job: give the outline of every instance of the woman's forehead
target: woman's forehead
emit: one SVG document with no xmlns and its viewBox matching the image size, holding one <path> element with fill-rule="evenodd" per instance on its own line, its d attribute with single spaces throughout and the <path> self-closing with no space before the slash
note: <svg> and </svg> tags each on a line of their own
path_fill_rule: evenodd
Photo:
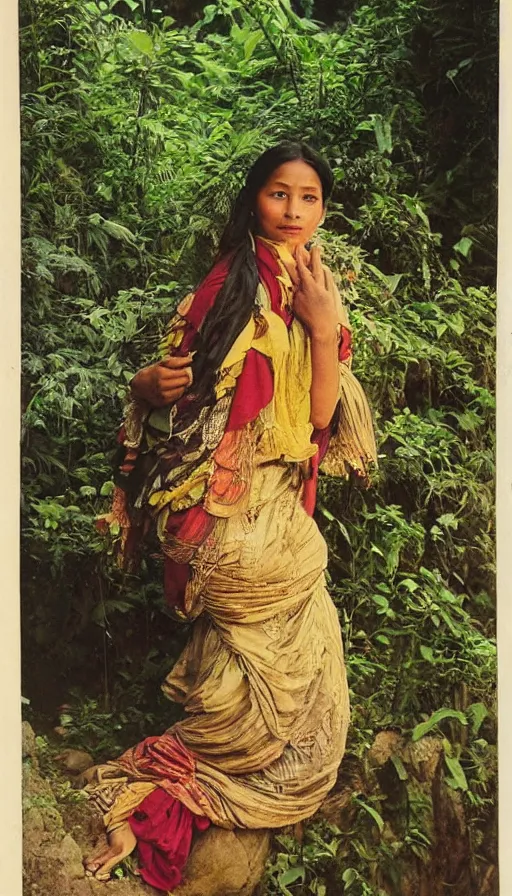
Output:
<svg viewBox="0 0 512 896">
<path fill-rule="evenodd" d="M 321 181 L 316 171 L 308 164 L 301 160 L 295 160 L 284 163 L 273 171 L 268 179 L 267 183 L 271 183 L 282 186 L 293 186 L 298 185 L 306 189 L 317 190 L 321 190 Z"/>
</svg>

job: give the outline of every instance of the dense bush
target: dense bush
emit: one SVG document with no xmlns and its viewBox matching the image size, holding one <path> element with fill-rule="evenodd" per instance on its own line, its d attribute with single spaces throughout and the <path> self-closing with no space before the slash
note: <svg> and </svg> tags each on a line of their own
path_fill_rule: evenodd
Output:
<svg viewBox="0 0 512 896">
<path fill-rule="evenodd" d="M 345 640 L 353 709 L 349 753 L 361 759 L 379 728 L 438 730 L 445 735 L 448 784 L 462 792 L 476 832 L 488 824 L 494 765 L 493 329 L 494 325 L 496 8 L 489 0 L 476 10 L 468 0 L 424 5 L 416 0 L 330 3 L 228 0 L 183 11 L 180 4 L 62 0 L 21 0 L 23 153 L 24 501 L 23 621 L 25 690 L 33 711 L 49 719 L 61 701 L 72 706 L 63 719 L 73 737 L 103 755 L 170 724 L 173 709 L 158 694 L 158 685 L 186 636 L 164 613 L 158 560 L 148 557 L 139 577 L 124 578 L 114 567 L 93 524 L 111 492 L 111 456 L 126 385 L 135 370 L 153 354 L 159 332 L 178 301 L 207 269 L 232 197 L 253 157 L 282 137 L 303 137 L 328 156 L 337 185 L 322 236 L 325 255 L 340 277 L 356 333 L 356 370 L 371 398 L 379 435 L 380 467 L 370 492 L 324 477 L 317 516 L 329 543 L 331 590 L 338 607 Z M 367 861 L 361 853 L 358 873 L 346 893 L 372 893 Z"/>
</svg>

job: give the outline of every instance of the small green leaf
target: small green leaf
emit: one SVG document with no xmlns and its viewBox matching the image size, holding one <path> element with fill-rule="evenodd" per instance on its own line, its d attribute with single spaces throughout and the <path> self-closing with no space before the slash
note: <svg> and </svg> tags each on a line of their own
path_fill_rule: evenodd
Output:
<svg viewBox="0 0 512 896">
<path fill-rule="evenodd" d="M 385 612 L 389 607 L 389 601 L 384 596 L 376 594 L 372 594 L 371 597 L 374 602 L 381 610 Z"/>
<path fill-rule="evenodd" d="M 473 240 L 467 237 L 464 237 L 452 247 L 464 257 L 468 258 L 471 249 L 473 245 Z"/>
<path fill-rule="evenodd" d="M 106 219 L 102 221 L 102 228 L 112 237 L 126 243 L 133 245 L 135 244 L 135 236 L 128 228 L 115 222 Z"/>
<path fill-rule="evenodd" d="M 347 529 L 345 525 L 338 519 L 323 505 L 319 505 L 319 508 L 318 508 L 324 517 L 331 522 L 335 523 L 337 525 L 348 544 L 351 545 L 350 537 Z"/>
<path fill-rule="evenodd" d="M 434 655 L 431 647 L 428 646 L 421 643 L 420 648 L 420 652 L 423 658 L 430 663 L 435 663 Z"/>
<path fill-rule="evenodd" d="M 79 492 L 83 497 L 96 497 L 96 488 L 92 486 L 85 485 L 80 487 Z"/>
<path fill-rule="evenodd" d="M 306 867 L 302 866 L 293 867 L 288 869 L 281 874 L 279 876 L 278 880 L 280 885 L 286 886 L 297 881 L 304 882 L 306 873 L 305 868 Z"/>
<path fill-rule="evenodd" d="M 473 736 L 477 735 L 484 720 L 488 715 L 488 711 L 483 703 L 479 702 L 470 705 L 466 710 L 466 715 L 469 720 Z"/>
<path fill-rule="evenodd" d="M 315 896 L 326 896 L 327 889 L 325 884 L 317 880 L 313 880 L 310 884 L 309 888 L 311 893 Z"/>
<path fill-rule="evenodd" d="M 126 39 L 132 46 L 136 50 L 141 54 L 150 57 L 152 57 L 154 53 L 154 48 L 152 38 L 146 31 L 140 30 L 133 30 L 126 35 Z"/>
<path fill-rule="evenodd" d="M 349 887 L 358 879 L 358 875 L 355 869 L 349 868 L 343 872 L 342 877 L 342 881 Z"/>
<path fill-rule="evenodd" d="M 408 591 L 412 593 L 416 591 L 419 587 L 418 583 L 410 578 L 405 578 L 400 581 L 399 585 L 405 587 Z"/>
<path fill-rule="evenodd" d="M 425 258 L 423 257 L 421 267 L 423 279 L 424 284 L 427 291 L 430 290 L 431 282 L 431 273 L 430 268 Z"/>
<path fill-rule="evenodd" d="M 262 31 L 258 29 L 253 33 L 249 36 L 244 45 L 244 55 L 245 61 L 248 61 L 252 55 L 256 46 L 261 40 L 263 36 Z"/>
<path fill-rule="evenodd" d="M 437 518 L 437 522 L 442 526 L 447 528 L 458 529 L 458 521 L 454 513 L 448 513 L 444 514 Z"/>
<path fill-rule="evenodd" d="M 458 789 L 464 791 L 468 791 L 468 785 L 465 773 L 458 759 L 454 757 L 451 757 L 445 754 L 445 762 L 450 773 L 452 779 L 447 779 L 447 783 L 454 789 Z"/>
<path fill-rule="evenodd" d="M 408 779 L 408 774 L 402 760 L 397 755 L 391 755 L 391 761 L 395 769 L 400 780 L 404 781 Z"/>
<path fill-rule="evenodd" d="M 418 740 L 429 732 L 439 724 L 443 720 L 448 718 L 457 720 L 463 725 L 467 725 L 467 720 L 465 714 L 459 711 L 447 708 L 441 708 L 433 713 L 427 721 L 417 724 L 413 730 L 411 737 L 413 742 Z"/>
<path fill-rule="evenodd" d="M 384 826 L 384 821 L 382 817 L 378 811 L 372 806 L 367 803 L 359 797 L 353 797 L 353 801 L 362 808 L 370 815 L 377 825 L 380 832 L 382 833 Z"/>
<path fill-rule="evenodd" d="M 372 116 L 374 131 L 378 147 L 380 153 L 384 154 L 391 153 L 393 148 L 391 126 L 390 122 L 386 120 L 379 113 Z"/>
</svg>

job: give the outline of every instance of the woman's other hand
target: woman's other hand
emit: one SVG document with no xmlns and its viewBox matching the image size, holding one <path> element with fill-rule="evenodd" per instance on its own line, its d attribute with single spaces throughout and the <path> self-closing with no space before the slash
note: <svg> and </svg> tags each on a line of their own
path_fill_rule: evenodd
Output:
<svg viewBox="0 0 512 896">
<path fill-rule="evenodd" d="M 310 419 L 313 426 L 319 430 L 327 428 L 333 415 L 338 398 L 338 345 L 337 332 L 339 320 L 339 311 L 337 297 L 331 281 L 321 262 L 319 247 L 312 247 L 308 264 L 307 252 L 300 246 L 296 252 L 297 271 L 288 270 L 295 285 L 293 309 L 297 317 L 308 331 L 311 341 L 312 382 L 310 391 L 311 405 Z"/>
<path fill-rule="evenodd" d="M 294 277 L 295 291 L 293 309 L 296 315 L 306 328 L 313 339 L 331 339 L 336 332 L 339 316 L 335 293 L 329 287 L 329 283 L 321 260 L 319 247 L 313 247 L 309 256 L 305 249 L 298 247 L 296 254 L 297 269 Z"/>
<path fill-rule="evenodd" d="M 135 375 L 130 384 L 132 393 L 135 398 L 141 399 L 154 407 L 162 407 L 175 402 L 180 399 L 193 381 L 191 365 L 192 361 L 192 354 L 181 357 L 175 356 L 168 357 L 162 361 L 142 369 Z"/>
</svg>

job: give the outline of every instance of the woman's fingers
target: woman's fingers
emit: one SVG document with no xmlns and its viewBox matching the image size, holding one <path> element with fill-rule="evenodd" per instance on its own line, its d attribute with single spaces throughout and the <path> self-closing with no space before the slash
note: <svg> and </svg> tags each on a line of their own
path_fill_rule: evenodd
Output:
<svg viewBox="0 0 512 896">
<path fill-rule="evenodd" d="M 157 382 L 162 385 L 169 386 L 183 386 L 190 385 L 192 382 L 192 369 L 189 367 L 179 371 L 173 371 L 162 368 L 158 371 L 157 378 Z"/>
<path fill-rule="evenodd" d="M 310 259 L 310 268 L 315 281 L 319 284 L 323 286 L 325 282 L 324 271 L 321 259 L 321 250 L 317 245 L 311 248 Z"/>
<path fill-rule="evenodd" d="M 170 370 L 179 369 L 190 365 L 193 358 L 194 353 L 190 353 L 184 356 L 169 356 L 159 362 L 159 366 Z"/>
<path fill-rule="evenodd" d="M 170 357 L 162 361 L 141 370 L 136 374 L 131 383 L 132 395 L 137 398 L 147 402 L 155 407 L 159 407 L 177 400 L 181 397 L 194 381 L 190 364 L 192 359 L 190 355 L 183 358 Z"/>
<path fill-rule="evenodd" d="M 187 388 L 185 385 L 180 387 L 169 387 L 156 389 L 151 398 L 151 404 L 155 407 L 164 407 L 174 403 L 183 397 Z"/>
<path fill-rule="evenodd" d="M 174 387 L 176 388 L 171 388 L 160 390 L 159 394 L 159 398 L 164 405 L 172 403 L 180 399 L 184 394 L 186 390 L 186 387 Z"/>
<path fill-rule="evenodd" d="M 296 253 L 297 269 L 300 279 L 303 284 L 307 282 L 309 278 L 313 276 L 311 271 L 308 267 L 306 261 L 306 254 L 305 250 L 301 247 L 299 247 Z"/>
</svg>

